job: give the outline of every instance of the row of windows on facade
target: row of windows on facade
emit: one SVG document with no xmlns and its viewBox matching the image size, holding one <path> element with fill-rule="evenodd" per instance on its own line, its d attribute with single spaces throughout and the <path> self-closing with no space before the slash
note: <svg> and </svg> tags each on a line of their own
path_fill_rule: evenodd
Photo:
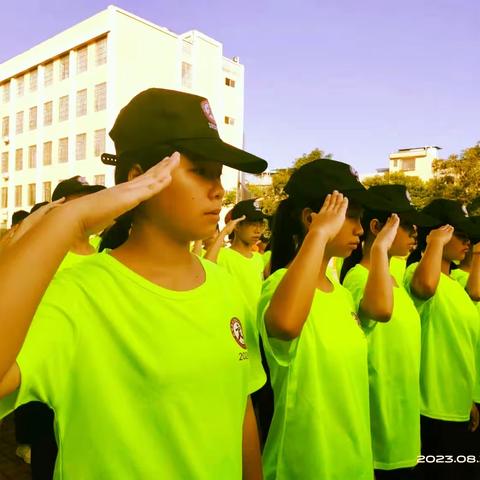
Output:
<svg viewBox="0 0 480 480">
<path fill-rule="evenodd" d="M 88 45 L 72 51 L 72 55 L 76 54 L 76 73 L 79 74 L 88 71 Z M 61 81 L 69 78 L 70 74 L 71 56 L 69 52 L 58 58 L 58 79 Z M 107 60 L 107 39 L 103 38 L 95 43 L 95 65 L 98 66 L 105 64 Z M 53 84 L 55 62 L 53 60 L 43 64 L 43 85 L 47 87 Z M 29 85 L 29 90 L 34 93 L 38 88 L 38 75 L 39 69 L 36 67 L 28 73 Z M 25 92 L 25 86 L 27 74 L 24 74 L 16 78 L 15 76 L 17 97 L 22 97 Z M 2 99 L 3 103 L 9 103 L 11 95 L 11 85 L 10 80 L 2 84 Z"/>
<path fill-rule="evenodd" d="M 407 171 L 414 171 L 416 167 L 415 163 L 416 159 L 412 158 L 413 159 L 401 159 L 399 162 L 397 158 L 393 160 L 393 167 L 396 168 L 400 168 L 400 170 Z"/>
<path fill-rule="evenodd" d="M 75 155 L 75 160 L 85 160 L 87 155 L 87 133 L 76 134 Z M 101 129 L 94 132 L 94 137 L 93 153 L 96 158 L 105 152 L 106 129 Z M 67 163 L 69 158 L 69 139 L 66 137 L 58 139 L 58 163 Z M 43 143 L 42 161 L 43 165 L 52 165 L 52 154 L 53 144 L 51 140 Z M 37 145 L 32 145 L 28 147 L 28 168 L 36 168 L 37 164 Z M 15 171 L 21 171 L 24 167 L 24 148 L 19 148 L 15 150 Z M 1 157 L 1 173 L 5 174 L 9 172 L 9 152 L 2 152 Z"/>
<path fill-rule="evenodd" d="M 106 109 L 107 101 L 106 82 L 95 85 L 94 94 L 94 111 L 98 112 Z M 87 115 L 87 89 L 77 90 L 76 99 L 76 116 L 79 117 Z M 69 96 L 66 95 L 59 98 L 58 105 L 58 118 L 59 122 L 65 121 L 69 119 Z M 53 119 L 53 101 L 48 101 L 43 104 L 43 125 L 46 126 L 52 125 Z M 38 107 L 34 106 L 29 109 L 29 119 L 28 124 L 29 130 L 35 130 L 37 127 Z M 24 132 L 24 111 L 16 112 L 16 117 L 15 134 L 20 134 Z M 10 130 L 10 120 L 9 116 L 2 117 L 2 137 L 8 137 Z"/>
<path fill-rule="evenodd" d="M 26 205 L 32 206 L 37 202 L 37 186 L 35 183 L 27 184 L 27 201 Z M 20 207 L 24 206 L 23 199 L 23 186 L 18 184 L 15 188 L 15 194 L 14 207 Z M 52 184 L 49 180 L 48 182 L 43 182 L 43 192 L 42 199 L 38 201 L 51 201 Z M 2 187 L 1 192 L 1 208 L 8 208 L 8 187 Z M 105 185 L 105 175 L 94 175 L 94 183 L 97 185 Z"/>
</svg>

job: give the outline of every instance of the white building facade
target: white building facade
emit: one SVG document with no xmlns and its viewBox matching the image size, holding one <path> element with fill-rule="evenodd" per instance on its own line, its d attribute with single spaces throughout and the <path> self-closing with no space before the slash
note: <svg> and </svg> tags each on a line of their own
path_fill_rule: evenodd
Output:
<svg viewBox="0 0 480 480">
<path fill-rule="evenodd" d="M 111 5 L 105 10 L 0 65 L 0 116 L 1 126 L 0 149 L 1 165 L 0 188 L 1 193 L 0 214 L 0 229 L 9 226 L 12 213 L 20 209 L 29 210 L 35 203 L 48 200 L 59 181 L 77 175 L 85 177 L 89 183 L 113 185 L 114 168 L 103 164 L 100 160 L 101 153 L 115 151 L 108 134 L 120 109 L 135 95 L 144 89 L 155 87 L 185 91 L 209 98 L 223 140 L 241 148 L 243 143 L 244 69 L 236 57 L 232 60 L 224 58 L 222 44 L 197 31 L 192 31 L 179 35 Z M 222 181 L 227 190 L 235 190 L 237 183 L 237 172 L 225 166 Z"/>
<path fill-rule="evenodd" d="M 401 172 L 409 176 L 417 176 L 425 182 L 434 177 L 433 166 L 433 162 L 439 159 L 439 151 L 441 148 L 437 146 L 425 146 L 421 147 L 399 149 L 397 152 L 390 154 L 389 159 L 389 169 L 390 173 L 397 172 Z"/>
</svg>

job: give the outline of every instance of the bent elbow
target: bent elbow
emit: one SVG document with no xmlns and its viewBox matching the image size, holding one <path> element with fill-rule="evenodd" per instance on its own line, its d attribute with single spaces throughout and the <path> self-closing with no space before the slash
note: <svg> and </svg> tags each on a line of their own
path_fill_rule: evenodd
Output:
<svg viewBox="0 0 480 480">
<path fill-rule="evenodd" d="M 298 337 L 301 333 L 302 327 L 297 327 L 293 322 L 289 321 L 288 316 L 276 314 L 268 309 L 265 316 L 265 325 L 267 332 L 267 334 L 271 337 L 286 341 L 291 341 Z"/>
</svg>

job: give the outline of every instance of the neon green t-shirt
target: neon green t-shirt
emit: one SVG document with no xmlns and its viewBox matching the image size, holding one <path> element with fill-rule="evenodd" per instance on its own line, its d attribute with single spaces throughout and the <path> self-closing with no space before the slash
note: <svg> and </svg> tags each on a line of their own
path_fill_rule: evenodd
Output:
<svg viewBox="0 0 480 480">
<path fill-rule="evenodd" d="M 393 289 L 394 305 L 392 317 L 388 322 L 382 323 L 369 319 L 362 319 L 362 325 L 367 336 L 370 391 L 370 411 L 373 455 L 375 468 L 388 470 L 415 466 L 420 452 L 420 401 L 419 380 L 420 358 L 420 318 L 414 304 L 402 284 Z M 346 274 L 344 285 L 351 293 L 358 311 L 364 292 L 369 272 L 364 266 L 358 264 Z"/>
<path fill-rule="evenodd" d="M 398 257 L 392 257 L 390 260 L 390 271 L 392 275 L 396 280 L 399 285 L 403 285 L 403 279 L 405 274 L 406 268 L 406 258 Z"/>
<path fill-rule="evenodd" d="M 263 252 L 262 256 L 264 267 L 265 268 L 271 260 L 271 250 L 270 250 Z"/>
<path fill-rule="evenodd" d="M 252 257 L 248 258 L 231 248 L 221 248 L 218 255 L 217 263 L 229 271 L 236 279 L 244 295 L 245 299 L 255 312 L 262 288 L 264 267 L 263 256 L 257 252 L 252 252 Z"/>
<path fill-rule="evenodd" d="M 62 262 L 58 268 L 57 272 L 59 272 L 65 269 L 70 268 L 85 260 L 87 257 L 88 259 L 90 255 L 80 255 L 72 252 L 68 252 L 62 261 Z"/>
<path fill-rule="evenodd" d="M 480 403 L 480 336 L 479 334 L 478 342 L 475 353 L 476 355 L 476 376 L 474 389 L 473 398 L 476 403 Z M 465 288 L 467 284 L 469 276 L 469 273 L 459 268 L 451 271 L 450 276 L 452 278 L 459 282 L 462 287 Z M 473 302 L 475 304 L 480 315 L 480 302 Z M 480 317 L 479 318 L 479 324 L 480 322 Z"/>
<path fill-rule="evenodd" d="M 299 337 L 292 341 L 279 340 L 267 335 L 263 317 L 273 295 L 287 269 L 279 269 L 264 282 L 259 308 L 258 321 L 270 371 L 275 400 L 275 408 L 272 422 L 263 454 L 265 480 L 288 480 L 292 479 L 311 480 L 327 479 L 332 480 L 371 480 L 373 476 L 373 464 L 371 448 L 368 389 L 367 342 L 359 325 L 350 293 L 335 281 L 332 293 L 316 291 L 308 318 Z"/>
<path fill-rule="evenodd" d="M 248 395 L 263 385 L 265 377 L 261 364 L 250 363 L 248 344 L 251 327 L 246 308 L 232 288 L 228 274 L 211 262 L 202 261 L 207 281 L 191 291 L 170 291 L 152 283 L 129 269 L 106 252 L 91 256 L 79 265 L 58 274 L 51 283 L 38 309 L 18 358 L 22 379 L 20 390 L 0 401 L 0 417 L 20 405 L 33 400 L 43 401 L 54 409 L 56 433 L 59 449 L 54 479 L 104 479 L 242 479 L 242 441 L 243 421 Z"/>
<path fill-rule="evenodd" d="M 477 310 L 464 289 L 457 281 L 442 273 L 435 294 L 427 300 L 422 300 L 411 294 L 411 281 L 418 264 L 414 263 L 407 268 L 404 280 L 405 287 L 413 299 L 421 319 L 421 359 L 420 372 L 421 414 L 431 418 L 449 421 L 469 421 L 475 378 L 475 352 L 480 324 Z"/>
<path fill-rule="evenodd" d="M 103 239 L 99 236 L 101 235 L 94 234 L 89 237 L 89 242 L 92 247 L 94 247 L 94 248 L 97 252 L 99 248 L 102 240 Z"/>
</svg>

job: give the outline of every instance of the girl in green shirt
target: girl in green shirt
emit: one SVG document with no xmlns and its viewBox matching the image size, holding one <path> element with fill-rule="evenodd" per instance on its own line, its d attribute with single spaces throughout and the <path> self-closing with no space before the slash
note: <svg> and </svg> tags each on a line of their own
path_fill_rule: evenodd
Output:
<svg viewBox="0 0 480 480">
<path fill-rule="evenodd" d="M 410 255 L 404 281 L 406 287 L 415 303 L 421 319 L 420 409 L 421 415 L 421 436 L 422 448 L 418 470 L 429 478 L 442 479 L 461 478 L 471 478 L 471 432 L 478 427 L 478 412 L 474 404 L 475 360 L 480 323 L 476 309 L 472 301 L 480 298 L 480 284 L 476 281 L 469 282 L 465 289 L 451 277 L 451 264 L 455 261 L 462 261 L 469 249 L 470 244 L 469 237 L 475 234 L 476 229 L 459 202 L 453 200 L 435 199 L 422 211 L 437 219 L 437 225 L 445 225 L 435 229 L 420 229 L 417 249 Z"/>
<path fill-rule="evenodd" d="M 413 469 L 420 453 L 420 401 L 419 380 L 420 358 L 420 319 L 413 303 L 403 285 L 391 272 L 390 261 L 393 256 L 406 257 L 415 246 L 416 224 L 433 224 L 431 219 L 418 213 L 410 203 L 408 193 L 403 185 L 372 186 L 369 190 L 384 198 L 377 208 L 382 211 L 366 210 L 362 220 L 364 232 L 362 247 L 356 250 L 344 263 L 341 279 L 344 286 L 351 292 L 368 341 L 368 351 L 372 445 L 376 479 L 414 478 Z M 389 222 L 388 217 L 392 214 L 400 221 L 390 230 L 393 235 L 388 242 L 384 241 Z"/>
<path fill-rule="evenodd" d="M 368 398 L 367 343 L 359 324 L 350 292 L 325 274 L 331 257 L 347 257 L 357 247 L 363 231 L 360 222 L 362 209 L 360 205 L 372 199 L 349 165 L 328 159 L 321 159 L 305 165 L 295 171 L 285 187 L 289 197 L 281 202 L 274 218 L 272 234 L 272 273 L 264 284 L 259 305 L 258 323 L 270 371 L 275 400 L 273 417 L 263 454 L 265 479 L 340 480 L 371 480 L 373 475 Z"/>
</svg>

